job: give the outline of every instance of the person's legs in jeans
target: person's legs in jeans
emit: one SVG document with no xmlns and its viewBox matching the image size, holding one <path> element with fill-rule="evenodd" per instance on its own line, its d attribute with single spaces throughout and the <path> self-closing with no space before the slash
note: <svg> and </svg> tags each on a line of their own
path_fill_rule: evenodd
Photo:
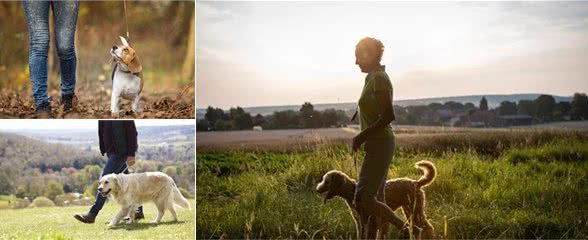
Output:
<svg viewBox="0 0 588 240">
<path fill-rule="evenodd" d="M 54 1 L 52 4 L 54 14 L 55 30 L 55 44 L 59 59 L 61 78 L 61 91 L 62 97 L 73 96 L 75 88 L 76 78 L 76 66 L 75 39 L 75 35 L 77 20 L 79 6 L 79 2 L 75 1 Z"/>
<path fill-rule="evenodd" d="M 112 154 L 108 154 L 108 159 L 106 164 L 101 175 L 102 176 L 113 173 L 121 173 L 127 167 L 126 163 L 126 159 L 117 155 Z M 99 193 L 97 192 L 95 202 L 91 208 L 89 213 L 94 216 L 97 216 L 99 212 L 102 208 L 106 200 L 106 197 L 104 197 Z"/>
<path fill-rule="evenodd" d="M 49 10 L 50 2 L 46 1 L 23 1 L 23 5 L 25 12 L 29 34 L 29 59 L 30 77 L 32 84 L 32 91 L 36 107 L 49 107 L 49 100 L 47 94 L 47 58 L 48 54 L 50 37 L 49 34 Z"/>
</svg>

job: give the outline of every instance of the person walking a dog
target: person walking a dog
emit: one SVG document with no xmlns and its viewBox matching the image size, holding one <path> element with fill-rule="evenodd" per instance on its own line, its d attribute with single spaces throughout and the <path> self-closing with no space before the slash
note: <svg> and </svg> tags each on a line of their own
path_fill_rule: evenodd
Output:
<svg viewBox="0 0 588 240">
<path fill-rule="evenodd" d="M 99 120 L 98 125 L 98 130 L 100 150 L 102 155 L 107 155 L 108 159 L 101 176 L 113 173 L 122 173 L 129 174 L 128 167 L 135 164 L 135 154 L 138 148 L 137 133 L 135 124 L 133 120 Z M 97 215 L 105 203 L 106 198 L 97 192 L 95 202 L 88 213 L 84 214 L 75 214 L 74 218 L 84 223 L 94 223 Z M 135 211 L 135 219 L 144 219 L 142 206 Z"/>
<path fill-rule="evenodd" d="M 352 139 L 352 150 L 356 153 L 363 144 L 365 153 L 355 192 L 354 203 L 360 215 L 365 217 L 374 216 L 381 220 L 390 222 L 405 234 L 408 230 L 403 222 L 385 203 L 384 189 L 388 170 L 395 152 L 395 137 L 390 124 L 395 118 L 393 107 L 393 90 L 391 82 L 385 70 L 385 66 L 380 64 L 384 49 L 382 42 L 374 38 L 367 37 L 360 40 L 355 48 L 356 63 L 362 72 L 367 74 L 362 92 L 358 103 L 360 128 L 361 132 Z M 364 219 L 360 222 L 368 223 L 368 219 Z"/>
<path fill-rule="evenodd" d="M 59 59 L 59 63 L 61 74 L 61 102 L 64 112 L 70 111 L 73 107 L 73 103 L 76 78 L 76 68 L 75 35 L 79 6 L 79 1 L 23 1 L 23 6 L 25 13 L 29 36 L 29 63 L 30 77 L 32 85 L 32 93 L 35 104 L 35 112 L 39 117 L 50 118 L 53 116 L 47 91 L 47 77 L 48 68 L 47 63 L 50 40 L 49 21 L 49 12 L 50 8 L 53 10 L 55 31 L 55 44 Z"/>
</svg>

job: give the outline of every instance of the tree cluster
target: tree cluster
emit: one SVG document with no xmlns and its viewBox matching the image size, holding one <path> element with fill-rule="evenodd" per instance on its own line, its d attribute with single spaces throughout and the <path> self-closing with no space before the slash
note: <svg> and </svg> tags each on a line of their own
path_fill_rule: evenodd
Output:
<svg viewBox="0 0 588 240">
<path fill-rule="evenodd" d="M 340 126 L 348 124 L 350 120 L 348 115 L 343 110 L 328 109 L 321 111 L 317 111 L 311 103 L 305 102 L 298 111 L 289 110 L 283 111 L 277 111 L 270 115 L 266 116 L 259 114 L 253 116 L 249 113 L 245 112 L 241 107 L 232 108 L 227 112 L 219 108 L 208 107 L 204 119 L 200 119 L 197 123 L 197 131 L 204 131 L 242 130 L 249 130 L 256 126 L 260 126 L 264 129 L 289 129 L 312 128 L 319 128 Z"/>
</svg>

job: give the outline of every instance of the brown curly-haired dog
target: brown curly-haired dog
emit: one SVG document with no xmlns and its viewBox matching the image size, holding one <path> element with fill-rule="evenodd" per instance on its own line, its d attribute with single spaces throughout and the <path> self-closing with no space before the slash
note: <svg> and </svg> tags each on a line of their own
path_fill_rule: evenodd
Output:
<svg viewBox="0 0 588 240">
<path fill-rule="evenodd" d="M 433 163 L 429 161 L 423 160 L 415 164 L 416 167 L 423 170 L 424 174 L 420 179 L 416 180 L 405 178 L 399 178 L 388 180 L 385 187 L 385 200 L 387 205 L 393 210 L 402 208 L 403 212 L 408 220 L 421 229 L 418 239 L 431 239 L 435 238 L 435 232 L 433 227 L 428 220 L 424 210 L 425 206 L 425 192 L 421 189 L 433 182 L 436 176 L 436 169 Z M 358 224 L 360 220 L 359 215 L 352 205 L 356 186 L 356 181 L 340 171 L 336 170 L 331 170 L 324 175 L 321 182 L 316 186 L 316 191 L 323 196 L 324 202 L 336 196 L 343 198 L 347 203 L 350 209 L 356 225 L 356 229 L 359 234 L 364 231 Z M 388 229 L 388 224 L 378 227 L 380 236 L 386 236 Z"/>
</svg>

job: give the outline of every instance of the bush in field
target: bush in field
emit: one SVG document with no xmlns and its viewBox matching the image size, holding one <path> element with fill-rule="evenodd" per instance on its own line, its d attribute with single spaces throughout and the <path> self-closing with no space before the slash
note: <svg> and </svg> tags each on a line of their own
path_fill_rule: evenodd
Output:
<svg viewBox="0 0 588 240">
<path fill-rule="evenodd" d="M 38 197 L 34 199 L 31 205 L 28 206 L 33 208 L 37 207 L 53 207 L 55 206 L 54 202 L 49 199 L 45 197 Z"/>
<path fill-rule="evenodd" d="M 61 184 L 53 180 L 50 180 L 47 185 L 47 187 L 44 195 L 50 199 L 56 200 L 55 199 L 55 197 L 59 195 L 64 194 L 63 187 Z"/>
<path fill-rule="evenodd" d="M 80 194 L 78 193 L 64 193 L 66 194 L 61 194 L 55 197 L 54 202 L 57 206 L 66 206 L 71 205 L 72 202 L 80 197 Z"/>
<path fill-rule="evenodd" d="M 29 199 L 27 198 L 23 198 L 25 199 L 16 199 L 14 206 L 15 209 L 20 209 L 28 207 L 31 203 Z"/>
<path fill-rule="evenodd" d="M 89 197 L 95 197 L 97 193 L 97 190 L 99 183 L 98 181 L 94 181 L 92 184 L 87 187 L 84 193 L 84 196 Z"/>
</svg>

